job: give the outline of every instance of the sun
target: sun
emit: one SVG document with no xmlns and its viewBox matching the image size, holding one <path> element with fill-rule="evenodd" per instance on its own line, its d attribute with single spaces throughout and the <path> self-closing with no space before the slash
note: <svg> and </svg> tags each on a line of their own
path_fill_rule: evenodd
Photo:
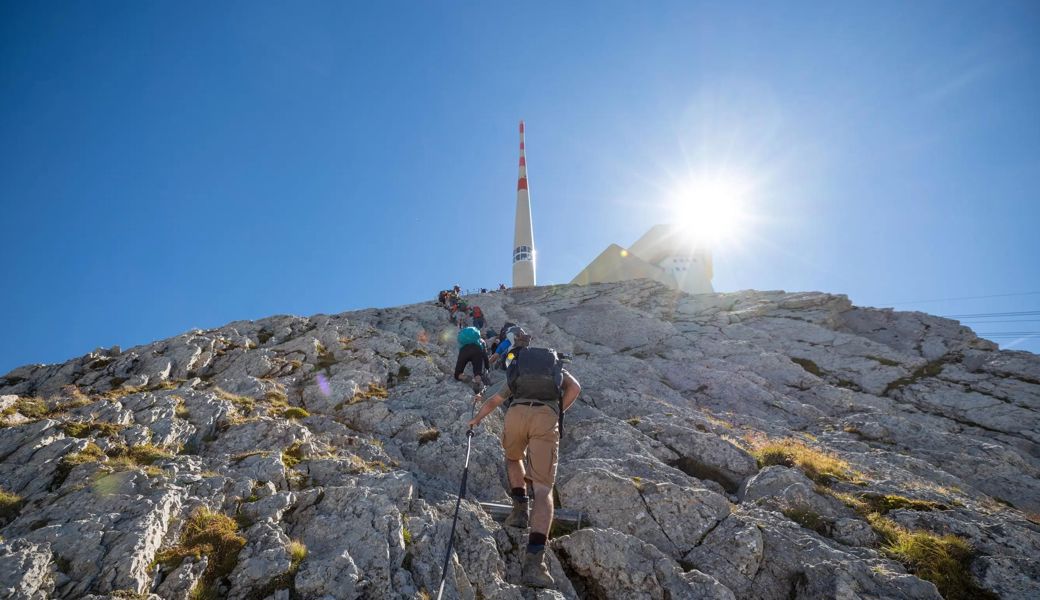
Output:
<svg viewBox="0 0 1040 600">
<path fill-rule="evenodd" d="M 670 206 L 673 221 L 695 242 L 714 246 L 739 240 L 747 226 L 747 203 L 752 189 L 748 180 L 733 173 L 711 173 L 692 176 L 677 185 L 670 195 Z"/>
</svg>

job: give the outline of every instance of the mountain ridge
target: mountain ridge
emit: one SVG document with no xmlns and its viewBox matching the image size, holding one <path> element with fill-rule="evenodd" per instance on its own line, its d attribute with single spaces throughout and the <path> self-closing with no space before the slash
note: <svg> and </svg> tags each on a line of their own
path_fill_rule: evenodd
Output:
<svg viewBox="0 0 1040 600">
<path fill-rule="evenodd" d="M 535 343 L 566 351 L 584 392 L 568 415 L 557 484 L 562 505 L 585 511 L 591 526 L 554 536 L 550 561 L 558 591 L 518 588 L 519 533 L 497 526 L 474 500 L 504 500 L 499 416 L 486 418 L 475 438 L 468 491 L 447 586 L 450 597 L 653 598 L 919 598 L 956 597 L 1028 598 L 1040 591 L 1040 356 L 1001 350 L 954 321 L 921 313 L 856 307 L 842 295 L 751 291 L 690 296 L 644 281 L 584 286 L 549 286 L 473 296 L 495 327 L 508 319 L 532 330 Z M 443 309 L 430 303 L 307 317 L 282 315 L 199 330 L 125 350 L 104 348 L 61 364 L 20 366 L 0 379 L 0 487 L 13 498 L 0 518 L 0 588 L 20 598 L 65 598 L 155 593 L 158 597 L 301 598 L 420 598 L 436 589 L 460 472 L 472 392 L 451 378 L 456 341 Z M 971 547 L 963 557 L 953 540 L 944 547 L 965 577 L 952 584 L 927 575 L 926 565 L 892 549 L 912 533 L 955 537 Z M 227 549 L 203 552 L 190 545 L 193 528 L 222 526 Z"/>
</svg>

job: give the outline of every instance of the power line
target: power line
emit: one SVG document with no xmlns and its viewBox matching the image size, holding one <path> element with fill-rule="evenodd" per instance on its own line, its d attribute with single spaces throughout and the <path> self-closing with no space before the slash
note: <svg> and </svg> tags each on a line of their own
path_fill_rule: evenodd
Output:
<svg viewBox="0 0 1040 600">
<path fill-rule="evenodd" d="M 967 321 L 976 323 L 982 325 L 994 323 L 1017 323 L 1036 322 L 1040 322 L 1040 319 L 1026 319 L 1004 320 L 978 320 L 968 319 Z"/>
<path fill-rule="evenodd" d="M 1026 292 L 975 296 L 946 298 L 898 302 L 894 303 L 882 303 L 882 306 L 894 306 L 912 304 L 932 303 L 961 300 L 966 300 L 985 299 L 1003 297 L 1025 296 L 1034 295 L 1040 295 L 1040 291 L 1035 292 Z"/>
<path fill-rule="evenodd" d="M 960 314 L 954 315 L 940 315 L 946 318 L 955 319 L 974 319 L 978 318 L 982 319 L 1002 317 L 1031 316 L 1040 316 L 1040 310 L 1033 310 L 1031 311 L 1005 312 L 987 313 Z"/>
</svg>

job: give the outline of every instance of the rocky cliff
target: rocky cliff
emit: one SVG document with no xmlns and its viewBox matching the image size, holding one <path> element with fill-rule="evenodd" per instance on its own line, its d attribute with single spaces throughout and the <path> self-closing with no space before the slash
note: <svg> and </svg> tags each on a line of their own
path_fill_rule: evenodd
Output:
<svg viewBox="0 0 1040 600">
<path fill-rule="evenodd" d="M 486 419 L 473 441 L 468 498 L 463 502 L 446 598 L 588 598 L 921 599 L 1040 598 L 1040 356 L 999 350 L 958 323 L 924 314 L 855 307 L 843 296 L 814 293 L 752 292 L 687 296 L 644 281 L 583 287 L 561 286 L 489 294 L 476 299 L 496 327 L 506 320 L 522 323 L 544 344 L 568 353 L 584 393 L 568 416 L 558 475 L 558 502 L 587 514 L 583 527 L 555 531 L 550 561 L 559 590 L 537 591 L 516 586 L 522 536 L 493 522 L 476 500 L 505 500 L 499 414 Z M 471 390 L 451 378 L 456 345 L 444 311 L 430 303 L 397 308 L 237 322 L 125 350 L 99 350 L 62 364 L 22 366 L 0 379 L 0 528 L 0 596 L 19 598 L 428 598 L 436 593 L 465 451 Z"/>
</svg>

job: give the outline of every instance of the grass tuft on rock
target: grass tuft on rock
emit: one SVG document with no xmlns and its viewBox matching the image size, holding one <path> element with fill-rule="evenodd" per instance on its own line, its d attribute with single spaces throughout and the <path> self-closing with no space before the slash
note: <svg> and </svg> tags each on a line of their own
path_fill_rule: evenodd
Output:
<svg viewBox="0 0 1040 600">
<path fill-rule="evenodd" d="M 806 507 L 789 507 L 782 510 L 783 514 L 802 527 L 816 532 L 822 535 L 829 535 L 830 523 L 817 512 Z"/>
<path fill-rule="evenodd" d="M 373 383 L 368 385 L 365 391 L 357 391 L 348 403 L 353 404 L 366 400 L 373 399 L 386 399 L 389 395 L 387 389 L 376 383 Z"/>
<path fill-rule="evenodd" d="M 22 498 L 16 494 L 7 491 L 0 488 L 0 521 L 5 521 L 17 515 L 22 505 Z"/>
<path fill-rule="evenodd" d="M 839 492 L 818 484 L 815 491 L 820 494 L 834 497 L 853 510 L 862 517 L 866 518 L 873 513 L 884 515 L 893 510 L 911 510 L 925 512 L 940 510 L 949 510 L 948 506 L 938 502 L 914 499 L 896 494 L 863 493 L 855 494 Z"/>
<path fill-rule="evenodd" d="M 882 514 L 886 514 L 891 511 L 899 509 L 926 512 L 938 510 L 948 510 L 947 505 L 932 501 L 914 499 L 894 494 L 883 494 L 868 493 L 859 495 L 860 500 L 864 502 L 869 508 L 870 512 L 876 512 Z"/>
<path fill-rule="evenodd" d="M 282 452 L 282 460 L 287 468 L 293 468 L 302 461 L 304 457 L 302 447 L 303 446 L 302 442 L 296 441 Z"/>
<path fill-rule="evenodd" d="M 807 359 L 794 357 L 790 357 L 790 360 L 803 368 L 807 372 L 817 377 L 822 377 L 823 374 L 821 370 L 814 361 Z"/>
<path fill-rule="evenodd" d="M 127 396 L 143 392 L 172 390 L 178 388 L 183 381 L 181 380 L 164 380 L 152 385 L 134 386 L 130 386 L 122 384 L 122 380 L 112 380 L 120 382 L 114 384 L 113 389 L 103 393 L 101 397 L 111 400 L 117 400 Z"/>
<path fill-rule="evenodd" d="M 256 403 L 255 399 L 245 396 L 230 393 L 219 387 L 213 387 L 213 393 L 219 398 L 232 403 L 240 412 L 245 413 L 251 412 L 254 408 Z"/>
<path fill-rule="evenodd" d="M 267 451 L 259 450 L 255 450 L 236 454 L 230 457 L 230 461 L 237 464 L 246 459 L 253 456 L 265 456 L 269 454 Z"/>
<path fill-rule="evenodd" d="M 283 413 L 283 417 L 290 419 L 300 419 L 305 418 L 310 416 L 310 413 L 306 410 L 300 407 L 291 407 L 286 409 Z"/>
<path fill-rule="evenodd" d="M 100 462 L 105 459 L 106 455 L 101 448 L 92 442 L 89 442 L 83 450 L 65 455 L 57 465 L 52 483 L 52 489 L 57 489 L 64 483 L 68 476 L 75 467 L 84 464 Z"/>
<path fill-rule="evenodd" d="M 273 389 L 267 391 L 264 396 L 265 400 L 275 406 L 288 406 L 288 397 L 286 393 L 280 389 Z"/>
<path fill-rule="evenodd" d="M 239 554 L 247 540 L 238 533 L 238 524 L 229 516 L 199 507 L 189 518 L 182 529 L 180 541 L 176 546 L 161 551 L 156 555 L 154 563 L 163 565 L 172 570 L 177 567 L 189 556 L 197 559 L 207 555 L 209 560 L 207 568 L 202 577 L 196 592 L 206 599 L 208 591 L 213 589 L 215 583 L 231 573 L 238 561 Z"/>
<path fill-rule="evenodd" d="M 294 572 L 308 555 L 308 551 L 306 547 L 301 541 L 293 540 L 289 546 L 289 550 L 291 561 L 291 570 Z"/>
<path fill-rule="evenodd" d="M 881 550 L 890 557 L 904 564 L 910 572 L 920 578 L 934 583 L 945 600 L 997 599 L 995 595 L 977 585 L 971 575 L 970 564 L 973 554 L 970 544 L 962 538 L 951 534 L 941 536 L 921 530 L 911 531 L 877 513 L 872 513 L 867 519 L 882 541 Z"/>
<path fill-rule="evenodd" d="M 320 341 L 315 340 L 314 344 L 315 346 L 316 354 L 315 371 L 324 370 L 327 374 L 330 368 L 337 363 L 337 361 L 333 353 L 326 348 Z"/>
<path fill-rule="evenodd" d="M 67 422 L 61 426 L 65 434 L 77 438 L 85 438 L 89 437 L 93 434 L 97 437 L 114 437 L 125 427 L 122 425 L 100 421 L 94 422 Z"/>
<path fill-rule="evenodd" d="M 435 441 L 439 438 L 440 434 L 439 430 L 433 426 L 418 433 L 418 441 L 419 445 L 423 445 L 427 443 Z"/>
<path fill-rule="evenodd" d="M 798 468 L 810 479 L 817 483 L 826 485 L 836 481 L 851 481 L 857 479 L 858 474 L 851 469 L 847 462 L 832 454 L 812 448 L 799 440 L 791 438 L 786 439 L 757 441 L 752 452 L 760 467 L 775 465 Z"/>
<path fill-rule="evenodd" d="M 30 397 L 28 398 L 19 398 L 14 404 L 3 410 L 3 416 L 9 416 L 16 412 L 29 419 L 35 420 L 47 417 L 50 411 L 45 400 L 37 397 Z"/>
<path fill-rule="evenodd" d="M 106 453 L 110 458 L 114 464 L 121 464 L 128 467 L 149 466 L 159 460 L 169 459 L 173 457 L 172 453 L 160 447 L 150 444 L 141 444 L 143 445 L 125 446 L 115 446 L 109 449 Z"/>
</svg>

